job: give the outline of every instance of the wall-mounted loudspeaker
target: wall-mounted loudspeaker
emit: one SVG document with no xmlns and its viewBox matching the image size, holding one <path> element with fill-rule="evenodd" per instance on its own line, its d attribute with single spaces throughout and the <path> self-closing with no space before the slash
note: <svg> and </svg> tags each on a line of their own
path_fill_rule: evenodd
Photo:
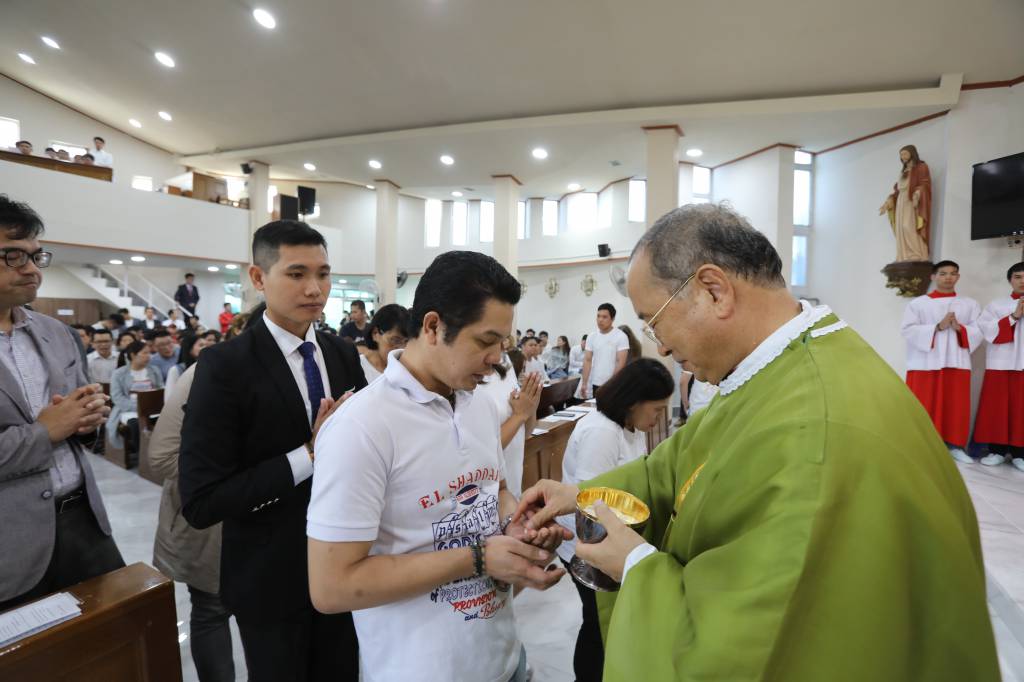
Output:
<svg viewBox="0 0 1024 682">
<path fill-rule="evenodd" d="M 609 257 L 611 254 L 611 250 L 608 244 L 604 243 L 597 245 L 599 257 Z"/>
<path fill-rule="evenodd" d="M 243 174 L 247 175 L 252 173 L 253 169 L 252 165 L 249 163 L 242 163 L 240 167 Z"/>
<path fill-rule="evenodd" d="M 279 194 L 278 197 L 280 201 L 280 220 L 298 220 L 299 216 L 299 202 L 297 197 L 287 195 Z"/>
<path fill-rule="evenodd" d="M 298 212 L 302 215 L 310 215 L 314 212 L 316 200 L 316 189 L 310 187 L 298 186 L 297 189 L 299 207 Z"/>
</svg>

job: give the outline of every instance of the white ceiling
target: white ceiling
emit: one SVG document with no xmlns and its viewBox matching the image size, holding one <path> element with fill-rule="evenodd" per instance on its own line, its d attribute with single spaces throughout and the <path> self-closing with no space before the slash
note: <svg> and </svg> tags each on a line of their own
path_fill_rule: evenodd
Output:
<svg viewBox="0 0 1024 682">
<path fill-rule="evenodd" d="M 383 175 L 424 194 L 486 183 L 491 172 L 524 174 L 524 195 L 551 196 L 572 179 L 592 189 L 642 168 L 643 140 L 635 119 L 594 125 L 584 116 L 531 127 L 495 126 L 447 137 L 443 131 L 387 140 L 352 136 L 502 119 L 644 107 L 935 87 L 943 73 L 962 73 L 967 82 L 1009 79 L 1024 73 L 1024 3 L 1017 0 L 857 0 L 716 1 L 614 0 L 356 0 L 259 1 L 277 17 L 278 27 L 269 32 L 252 21 L 249 0 L 148 3 L 135 0 L 4 0 L 0 28 L 0 71 L 111 125 L 214 169 L 237 172 L 236 155 L 212 156 L 211 152 L 272 147 L 259 157 L 274 164 L 274 176 L 368 181 Z M 815 150 L 939 109 L 894 104 L 886 109 L 779 113 L 708 120 L 678 120 L 687 134 L 682 146 L 702 146 L 711 165 L 775 142 L 792 142 Z M 527 154 L 533 144 L 544 144 L 554 152 L 546 164 L 536 165 Z M 340 137 L 349 139 L 298 150 L 280 144 Z M 174 55 L 178 67 L 168 70 L 153 59 L 154 49 Z M 42 46 L 38 36 L 50 35 L 62 43 L 60 52 Z M 447 151 L 457 158 L 456 167 L 442 168 L 436 156 Z M 371 154 L 388 164 L 377 174 L 365 165 Z M 32 54 L 35 67 L 18 60 L 17 52 Z M 156 118 L 160 109 L 173 113 L 172 124 Z M 300 170 L 304 161 L 317 163 L 317 174 Z M 141 131 L 127 127 L 131 116 L 144 122 Z"/>
</svg>

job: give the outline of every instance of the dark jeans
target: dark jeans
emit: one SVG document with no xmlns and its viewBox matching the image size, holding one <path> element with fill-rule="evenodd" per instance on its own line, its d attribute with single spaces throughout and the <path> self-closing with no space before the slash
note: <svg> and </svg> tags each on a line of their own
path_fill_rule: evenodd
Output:
<svg viewBox="0 0 1024 682">
<path fill-rule="evenodd" d="M 573 661 L 573 665 L 575 676 L 577 682 L 601 682 L 603 673 L 604 649 L 600 629 L 595 592 L 590 588 L 576 580 L 570 570 L 569 563 L 560 559 L 573 581 L 582 602 L 583 621 L 576 643 Z"/>
<path fill-rule="evenodd" d="M 236 617 L 241 636 L 250 682 L 357 682 L 359 678 L 358 646 L 353 621 L 350 613 L 327 615 L 318 613 L 310 606 L 308 610 L 276 621 L 251 621 Z"/>
<path fill-rule="evenodd" d="M 1024 447 L 1017 447 L 1004 444 L 989 443 L 988 446 L 988 450 L 990 454 L 997 454 L 1006 456 L 1010 456 L 1013 458 L 1024 458 Z"/>
<path fill-rule="evenodd" d="M 56 528 L 53 552 L 48 565 L 40 581 L 29 591 L 0 604 L 0 612 L 111 571 L 124 567 L 125 563 L 112 537 L 103 533 L 88 503 L 87 497 L 83 494 L 80 498 L 66 505 L 64 511 L 56 515 Z"/>
<path fill-rule="evenodd" d="M 200 682 L 235 682 L 235 672 L 232 649 L 232 640 L 229 624 L 231 613 L 221 602 L 218 594 L 208 593 L 189 585 L 188 589 L 191 601 L 190 634 L 192 657 Z"/>
</svg>

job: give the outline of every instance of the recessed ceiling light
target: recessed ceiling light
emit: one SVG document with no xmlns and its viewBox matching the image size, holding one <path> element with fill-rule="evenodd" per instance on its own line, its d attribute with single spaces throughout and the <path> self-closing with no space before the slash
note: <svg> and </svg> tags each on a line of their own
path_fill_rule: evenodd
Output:
<svg viewBox="0 0 1024 682">
<path fill-rule="evenodd" d="M 158 113 L 159 117 L 165 121 L 169 121 L 168 122 L 172 121 L 172 115 L 165 111 L 159 111 Z"/>
<path fill-rule="evenodd" d="M 375 159 L 369 159 L 368 164 L 372 169 L 378 170 L 382 168 L 382 165 L 380 161 Z"/>
<path fill-rule="evenodd" d="M 133 118 L 129 119 L 129 124 L 134 127 L 137 128 L 141 128 L 143 124 L 136 119 Z"/>
<path fill-rule="evenodd" d="M 154 52 L 154 56 L 157 61 L 166 67 L 171 68 L 175 68 L 175 60 L 169 55 L 163 52 Z"/>
<path fill-rule="evenodd" d="M 370 190 L 374 190 L 375 188 L 375 186 L 371 184 L 366 184 L 365 187 Z"/>
<path fill-rule="evenodd" d="M 276 19 L 266 10 L 257 8 L 253 10 L 253 17 L 260 25 L 268 29 L 274 29 L 276 26 Z"/>
<path fill-rule="evenodd" d="M 535 159 L 542 160 L 546 159 L 548 156 L 548 152 L 545 148 L 537 147 L 532 150 L 532 155 Z"/>
<path fill-rule="evenodd" d="M 698 148 L 691 148 L 686 150 L 686 154 L 688 157 L 695 158 L 699 157 L 703 155 L 703 151 Z"/>
<path fill-rule="evenodd" d="M 463 193 L 460 191 L 452 191 L 450 196 L 457 197 L 462 197 Z"/>
<path fill-rule="evenodd" d="M 446 154 L 441 156 L 439 160 L 442 164 L 450 166 L 454 164 L 454 158 L 451 156 Z"/>
<path fill-rule="evenodd" d="M 23 61 L 27 63 L 32 65 L 36 64 L 35 60 L 29 55 L 24 53 L 18 53 L 19 58 Z"/>
<path fill-rule="evenodd" d="M 146 258 L 143 256 L 138 255 L 130 257 L 132 258 L 129 259 L 134 262 L 145 262 Z"/>
<path fill-rule="evenodd" d="M 339 284 L 346 284 L 348 280 L 344 279 L 339 279 L 337 280 Z"/>
<path fill-rule="evenodd" d="M 220 268 L 216 266 L 208 266 L 207 269 L 210 272 L 219 272 Z"/>
<path fill-rule="evenodd" d="M 313 163 L 307 162 L 305 163 L 304 164 L 304 168 L 308 171 L 316 171 L 316 167 Z"/>
<path fill-rule="evenodd" d="M 226 264 L 224 267 L 229 270 L 237 270 L 239 266 L 236 264 L 230 263 L 232 264 Z"/>
<path fill-rule="evenodd" d="M 112 265 L 123 265 L 123 261 L 118 259 L 112 259 L 108 262 Z"/>
<path fill-rule="evenodd" d="M 574 192 L 579 190 L 581 189 L 581 185 L 577 183 L 573 182 L 568 184 L 568 189 L 570 192 Z"/>
<path fill-rule="evenodd" d="M 52 38 L 45 36 L 41 37 L 42 42 L 48 46 L 54 49 L 60 49 L 60 46 L 58 42 Z"/>
</svg>

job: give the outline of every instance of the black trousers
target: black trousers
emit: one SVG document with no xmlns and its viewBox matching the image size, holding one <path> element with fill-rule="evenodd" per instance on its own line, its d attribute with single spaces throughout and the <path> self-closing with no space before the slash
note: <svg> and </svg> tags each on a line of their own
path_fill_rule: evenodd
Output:
<svg viewBox="0 0 1024 682">
<path fill-rule="evenodd" d="M 577 682 L 601 682 L 603 675 L 604 649 L 601 636 L 595 592 L 590 588 L 578 581 L 571 573 L 569 563 L 560 559 L 578 591 L 582 604 L 583 621 L 577 638 L 573 661 L 574 674 Z"/>
<path fill-rule="evenodd" d="M 988 444 L 988 453 L 1009 456 L 1013 458 L 1024 458 L 1024 447 L 1017 447 L 1004 444 L 999 444 L 992 443 Z"/>
<path fill-rule="evenodd" d="M 125 566 L 124 561 L 112 537 L 103 533 L 88 503 L 87 496 L 83 493 L 80 498 L 66 505 L 62 513 L 58 510 L 54 546 L 50 561 L 40 581 L 27 592 L 0 604 L 0 612 L 51 593 L 65 589 L 78 583 Z"/>
<path fill-rule="evenodd" d="M 244 649 L 249 682 L 357 682 L 359 678 L 358 644 L 351 613 L 325 615 L 310 609 L 278 621 L 253 621 L 236 616 Z"/>
<path fill-rule="evenodd" d="M 232 682 L 236 679 L 232 648 L 232 641 L 229 623 L 231 614 L 221 601 L 218 594 L 209 593 L 188 585 L 191 603 L 190 622 L 190 644 L 193 662 L 200 682 Z"/>
</svg>

